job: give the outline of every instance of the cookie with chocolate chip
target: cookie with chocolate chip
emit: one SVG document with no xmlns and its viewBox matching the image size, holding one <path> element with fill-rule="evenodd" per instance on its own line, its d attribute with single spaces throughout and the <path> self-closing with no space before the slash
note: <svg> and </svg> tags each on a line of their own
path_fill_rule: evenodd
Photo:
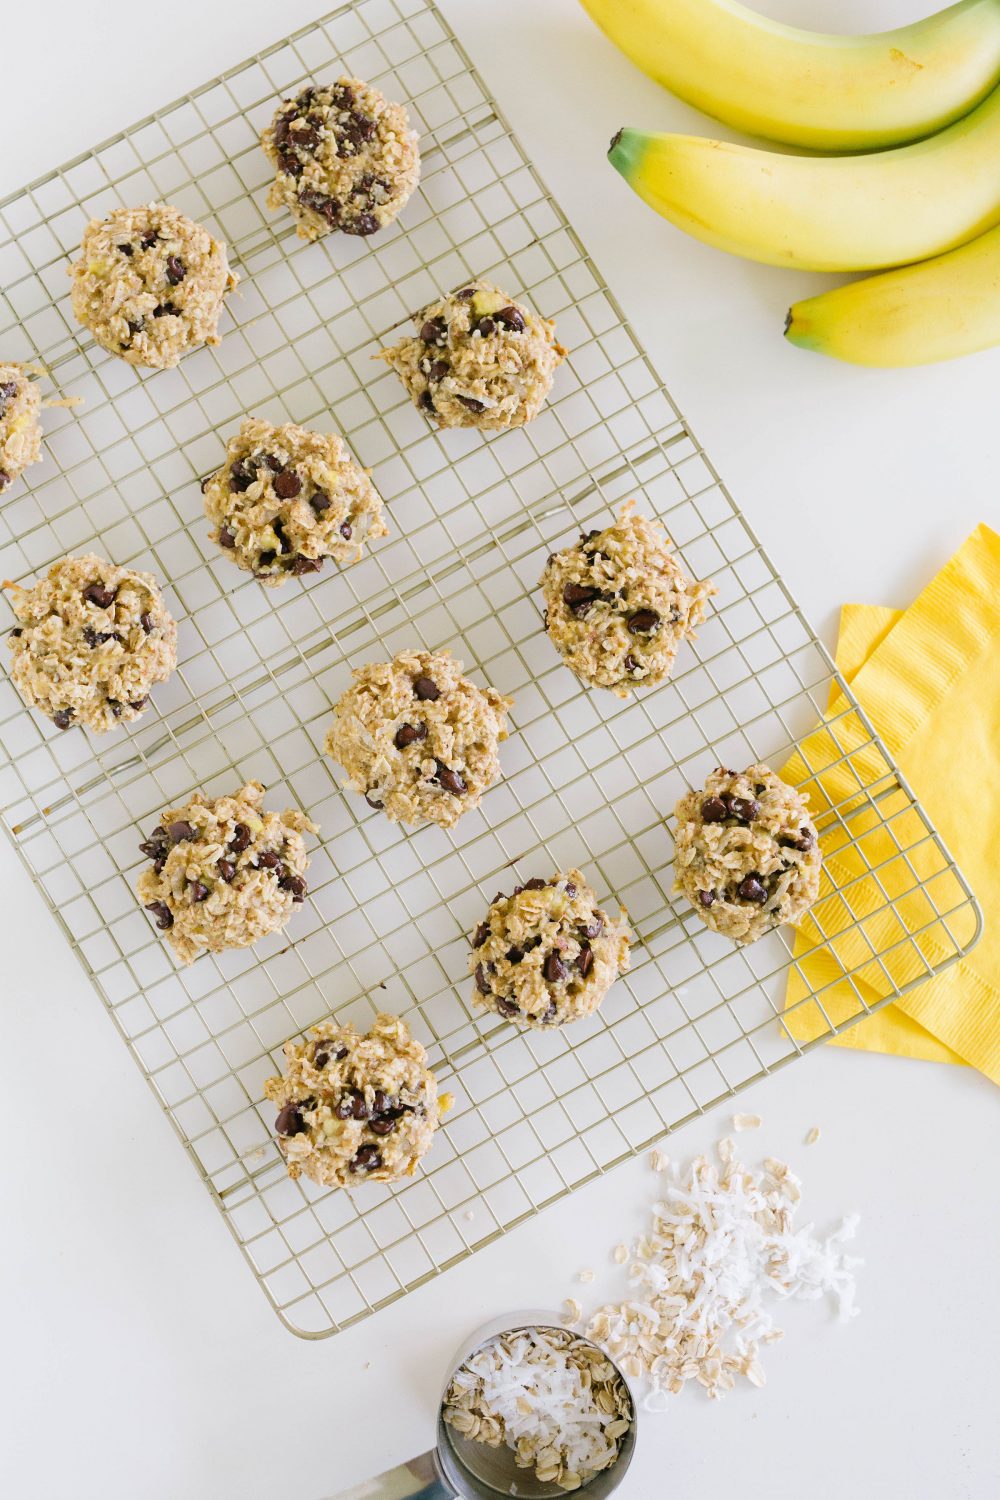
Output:
<svg viewBox="0 0 1000 1500">
<path fill-rule="evenodd" d="M 657 522 L 635 513 L 632 502 L 624 506 L 612 526 L 586 531 L 575 544 L 550 556 L 541 579 L 547 633 L 566 663 L 584 683 L 610 689 L 623 698 L 636 689 L 654 686 L 669 676 L 681 642 L 694 638 L 696 625 L 703 619 L 707 598 L 717 591 L 711 580 L 695 581 L 689 578 L 671 550 L 665 532 Z"/>
<path fill-rule="evenodd" d="M 302 833 L 317 831 L 315 824 L 295 809 L 275 813 L 263 809 L 264 787 L 253 780 L 229 796 L 212 799 L 196 792 L 185 805 L 164 811 L 138 848 L 151 862 L 138 878 L 136 889 L 139 899 L 183 963 L 189 963 L 205 950 L 215 952 L 250 946 L 269 934 L 282 930 L 307 895 L 306 874 L 309 862 Z"/>
<path fill-rule="evenodd" d="M 0 362 L 0 498 L 4 495 L 27 467 L 41 459 L 40 395 L 37 386 L 31 381 L 22 364 Z"/>
<path fill-rule="evenodd" d="M 579 870 L 573 869 L 547 879 L 535 878 L 515 887 L 511 897 L 499 893 L 473 934 L 468 966 L 473 977 L 473 1004 L 515 1022 L 534 1027 L 557 1027 L 594 1013 L 617 978 L 629 968 L 629 933 L 624 911 L 615 919 L 597 905 L 597 897 Z"/>
<path fill-rule="evenodd" d="M 261 145 L 277 172 L 266 201 L 270 210 L 289 209 L 296 221 L 297 235 L 313 241 L 335 230 L 351 235 L 370 236 L 394 220 L 417 186 L 420 173 L 419 143 L 404 106 L 389 101 L 377 90 L 358 78 L 342 77 L 330 85 L 310 86 L 281 104 L 269 126 L 261 134 Z"/>
<path fill-rule="evenodd" d="M 12 682 L 26 703 L 48 717 L 61 730 L 79 724 L 97 734 L 137 720 L 146 708 L 153 687 L 169 678 L 176 665 L 176 625 L 165 607 L 158 583 L 151 574 L 115 566 L 94 554 L 63 558 L 29 588 L 5 582 L 18 623 L 7 638 L 12 655 L 10 670 Z"/>
<path fill-rule="evenodd" d="M 223 466 L 203 482 L 205 511 L 211 527 L 210 537 L 234 563 L 268 586 L 279 586 L 292 577 L 307 577 L 320 573 L 327 558 L 342 566 L 359 560 L 366 542 L 388 534 L 381 499 L 367 472 L 353 461 L 339 435 L 318 433 L 292 424 L 275 426 L 261 419 L 247 418 L 228 444 Z"/>
<path fill-rule="evenodd" d="M 764 765 L 758 762 L 741 772 L 719 767 L 708 778 L 703 789 L 689 791 L 675 807 L 675 892 L 686 895 L 706 925 L 740 945 L 752 942 L 781 923 L 797 923 L 817 899 L 822 859 L 818 836 L 804 796 Z"/>
<path fill-rule="evenodd" d="M 346 785 L 362 794 L 370 807 L 383 811 L 390 820 L 413 824 L 430 821 L 448 828 L 465 812 L 477 806 L 486 790 L 500 777 L 498 745 L 507 736 L 506 713 L 513 702 L 491 688 L 481 689 L 462 675 L 462 664 L 447 653 L 404 651 L 389 662 L 372 663 L 354 671 L 354 682 L 335 705 L 333 722 L 323 748 L 347 773 Z"/>
<path fill-rule="evenodd" d="M 68 269 L 72 279 L 71 300 L 74 313 L 101 346 L 137 367 L 164 368 L 176 365 L 183 354 L 200 345 L 219 343 L 218 324 L 225 297 L 236 287 L 239 278 L 229 268 L 225 244 L 169 204 L 154 203 L 136 208 L 117 208 L 105 220 L 92 219 L 84 232 L 80 259 Z"/>
<path fill-rule="evenodd" d="M 555 324 L 537 316 L 493 284 L 478 279 L 414 315 L 415 332 L 377 355 L 397 372 L 415 405 L 440 427 L 472 427 L 491 432 L 525 424 L 537 415 L 552 386 L 555 372 L 566 352 L 555 338 Z"/>
<path fill-rule="evenodd" d="M 354 1188 L 368 1181 L 389 1182 L 410 1176 L 431 1145 L 441 1117 L 454 1104 L 451 1094 L 440 1095 L 423 1046 L 412 1036 L 404 1020 L 382 1012 L 367 1033 L 359 1034 L 353 1025 L 326 1021 L 313 1028 L 304 1041 L 284 1043 L 285 1074 L 265 1081 L 264 1095 L 278 1106 L 274 1130 L 291 1179 L 304 1175 L 320 1185 Z"/>
</svg>

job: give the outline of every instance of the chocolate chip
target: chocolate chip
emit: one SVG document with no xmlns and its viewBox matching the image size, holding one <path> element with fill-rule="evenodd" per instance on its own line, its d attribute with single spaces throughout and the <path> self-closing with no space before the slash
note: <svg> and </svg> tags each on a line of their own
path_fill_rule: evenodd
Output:
<svg viewBox="0 0 1000 1500">
<path fill-rule="evenodd" d="M 563 602 L 578 619 L 585 616 L 592 604 L 603 597 L 600 588 L 586 586 L 574 583 L 567 583 L 563 591 Z"/>
<path fill-rule="evenodd" d="M 170 301 L 156 305 L 153 310 L 153 314 L 154 318 L 159 318 L 167 315 L 174 316 L 180 316 L 179 311 Z"/>
<path fill-rule="evenodd" d="M 628 631 L 633 634 L 648 634 L 654 631 L 660 622 L 660 617 L 658 613 L 650 609 L 646 609 L 635 612 L 628 618 Z"/>
<path fill-rule="evenodd" d="M 791 835 L 779 837 L 778 846 L 795 849 L 800 852 L 806 852 L 814 846 L 814 836 L 810 829 L 802 827 L 797 837 Z"/>
<path fill-rule="evenodd" d="M 124 708 L 124 704 L 120 701 L 108 697 L 107 702 L 112 714 L 116 719 L 120 717 Z"/>
<path fill-rule="evenodd" d="M 148 839 L 140 843 L 139 850 L 153 859 L 165 858 L 169 845 L 169 838 L 164 828 L 158 826 L 153 832 Z"/>
<path fill-rule="evenodd" d="M 255 571 L 258 576 L 269 568 L 276 561 L 277 553 L 273 550 L 266 550 L 259 555 L 258 562 L 258 567 Z"/>
<path fill-rule="evenodd" d="M 475 293 L 475 288 L 471 287 L 461 289 L 455 294 L 456 298 L 462 300 L 468 300 L 474 297 Z"/>
<path fill-rule="evenodd" d="M 56 712 L 52 717 L 52 721 L 60 730 L 64 730 L 68 728 L 72 722 L 74 717 L 74 711 L 70 708 L 64 708 Z"/>
<path fill-rule="evenodd" d="M 134 246 L 128 242 L 117 245 L 117 250 L 127 258 L 131 258 L 134 253 Z"/>
<path fill-rule="evenodd" d="M 85 643 L 89 648 L 94 649 L 102 642 L 110 638 L 105 632 L 100 635 L 90 627 L 86 627 L 83 632 L 83 638 Z"/>
<path fill-rule="evenodd" d="M 275 1121 L 275 1130 L 277 1134 L 288 1137 L 305 1132 L 307 1128 L 299 1108 L 296 1104 L 288 1103 L 279 1112 Z"/>
<path fill-rule="evenodd" d="M 25 633 L 21 627 L 15 627 L 9 631 L 9 636 L 13 639 L 19 638 Z"/>
<path fill-rule="evenodd" d="M 698 895 L 701 905 L 707 909 L 713 905 L 716 899 L 716 892 L 709 890 L 699 890 Z"/>
<path fill-rule="evenodd" d="M 286 469 L 276 476 L 273 482 L 274 493 L 280 498 L 285 500 L 294 498 L 299 495 L 302 487 L 302 481 L 298 474 L 293 470 Z"/>
<path fill-rule="evenodd" d="M 235 825 L 233 836 L 228 844 L 228 849 L 238 855 L 243 852 L 249 847 L 252 840 L 251 832 L 247 826 L 240 823 Z"/>
<path fill-rule="evenodd" d="M 264 454 L 261 460 L 261 464 L 269 469 L 272 473 L 277 474 L 283 470 L 284 466 L 282 460 L 275 455 L 271 454 Z"/>
<path fill-rule="evenodd" d="M 420 338 L 424 343 L 433 344 L 441 337 L 445 336 L 447 332 L 447 325 L 445 320 L 441 315 L 432 319 L 425 321 L 420 330 Z"/>
<path fill-rule="evenodd" d="M 553 951 L 546 958 L 543 968 L 544 977 L 548 983 L 554 984 L 566 979 L 567 970 L 565 965 L 557 953 Z"/>
<path fill-rule="evenodd" d="M 154 622 L 152 614 L 148 612 L 143 612 L 140 616 L 140 623 L 145 634 L 149 635 L 152 631 L 154 627 Z"/>
<path fill-rule="evenodd" d="M 597 938 L 603 930 L 604 923 L 601 914 L 595 912 L 591 921 L 581 929 L 584 935 L 589 939 Z"/>
<path fill-rule="evenodd" d="M 431 779 L 436 781 L 445 790 L 455 795 L 462 795 L 466 790 L 466 784 L 460 773 L 447 766 L 440 760 L 436 760 L 436 773 Z"/>
<path fill-rule="evenodd" d="M 382 1164 L 381 1154 L 376 1146 L 367 1143 L 360 1146 L 350 1165 L 350 1170 L 370 1172 L 379 1168 Z"/>
<path fill-rule="evenodd" d="M 396 1128 L 396 1117 L 384 1116 L 383 1117 L 372 1119 L 369 1123 L 369 1128 L 372 1133 L 379 1137 L 385 1137 L 391 1134 Z"/>
<path fill-rule="evenodd" d="M 395 734 L 394 741 L 396 748 L 403 749 L 415 742 L 424 740 L 427 735 L 427 728 L 425 724 L 414 726 L 404 723 Z"/>
<path fill-rule="evenodd" d="M 235 877 L 236 873 L 236 865 L 231 861 L 221 857 L 216 863 L 216 869 L 221 879 L 227 883 L 231 883 Z"/>
<path fill-rule="evenodd" d="M 574 882 L 570 881 L 567 881 L 565 887 L 565 893 L 568 899 L 572 900 L 577 895 L 577 888 Z"/>
<path fill-rule="evenodd" d="M 146 904 L 146 909 L 152 913 L 156 921 L 156 926 L 161 930 L 169 930 L 173 925 L 174 917 L 164 901 L 156 900 Z"/>
<path fill-rule="evenodd" d="M 308 558 L 299 554 L 292 562 L 290 570 L 293 576 L 300 576 L 321 572 L 323 565 L 323 558 Z"/>
<path fill-rule="evenodd" d="M 226 550 L 234 549 L 236 545 L 236 538 L 234 532 L 227 526 L 221 526 L 219 531 L 218 538 L 219 545 Z"/>
<path fill-rule="evenodd" d="M 541 890 L 546 888 L 549 882 L 539 877 L 533 877 L 526 882 L 523 888 L 524 890 L 533 891 Z"/>
<path fill-rule="evenodd" d="M 288 138 L 291 144 L 298 149 L 312 153 L 320 143 L 320 137 L 318 132 L 307 124 L 305 127 L 289 131 Z"/>
<path fill-rule="evenodd" d="M 474 412 L 480 412 L 485 410 L 485 403 L 475 398 L 460 394 L 457 394 L 457 400 L 464 406 Z"/>
<path fill-rule="evenodd" d="M 447 360 L 439 359 L 432 363 L 428 372 L 428 379 L 434 383 L 439 383 L 449 372 L 450 366 Z"/>
<path fill-rule="evenodd" d="M 327 1065 L 330 1055 L 330 1051 L 327 1043 L 318 1044 L 314 1052 L 313 1061 L 314 1066 L 318 1069 L 323 1069 Z"/>
<path fill-rule="evenodd" d="M 491 989 L 489 979 L 484 965 L 481 963 L 477 965 L 475 972 L 475 980 L 476 986 L 479 992 L 484 995 L 490 995 Z"/>
<path fill-rule="evenodd" d="M 351 1118 L 361 1121 L 367 1120 L 369 1116 L 369 1109 L 364 1095 L 360 1090 L 350 1089 L 343 1093 L 334 1108 L 334 1112 L 337 1117 L 343 1119 Z"/>
<path fill-rule="evenodd" d="M 636 672 L 640 667 L 639 661 L 630 653 L 625 656 L 623 665 L 625 671 L 631 674 Z"/>
<path fill-rule="evenodd" d="M 704 823 L 715 823 L 723 821 L 729 815 L 726 803 L 719 796 L 710 796 L 701 803 L 701 815 Z"/>
<path fill-rule="evenodd" d="M 197 830 L 189 821 L 180 820 L 166 825 L 166 831 L 173 843 L 194 840 L 197 836 Z"/>
<path fill-rule="evenodd" d="M 477 926 L 472 939 L 472 945 L 475 949 L 481 947 L 486 940 L 489 934 L 489 927 L 487 922 L 482 922 Z"/>
<path fill-rule="evenodd" d="M 258 868 L 271 869 L 278 867 L 280 863 L 280 856 L 274 851 L 270 850 L 266 850 L 259 853 L 256 858 L 256 865 Z"/>
<path fill-rule="evenodd" d="M 592 969 L 594 960 L 592 948 L 588 944 L 582 946 L 576 960 L 576 965 L 581 975 L 585 978 Z"/>
<path fill-rule="evenodd" d="M 755 873 L 751 873 L 740 882 L 737 888 L 737 893 L 741 900 L 763 905 L 767 899 L 767 891 L 759 876 Z"/>
<path fill-rule="evenodd" d="M 287 176 L 294 178 L 300 177 L 303 172 L 303 165 L 299 159 L 292 154 L 290 150 L 285 150 L 278 153 L 279 165 L 281 171 Z"/>
<path fill-rule="evenodd" d="M 325 218 L 330 227 L 335 227 L 340 210 L 340 205 L 339 201 L 330 196 L 322 194 L 313 189 L 305 188 L 298 193 L 298 200 L 300 204 Z M 300 165 L 296 163 L 296 167 L 301 171 Z"/>
<path fill-rule="evenodd" d="M 81 593 L 84 600 L 102 609 L 110 608 L 115 601 L 116 591 L 111 589 L 107 589 L 95 582 L 87 586 Z"/>
<path fill-rule="evenodd" d="M 523 950 L 517 947 L 511 947 L 506 952 L 506 958 L 511 963 L 518 963 L 524 958 L 524 954 Z"/>
<path fill-rule="evenodd" d="M 542 1024 L 551 1024 L 556 1021 L 557 1013 L 557 1007 L 554 1001 L 548 1005 L 546 1010 L 539 1019 Z"/>
<path fill-rule="evenodd" d="M 317 489 L 309 499 L 309 503 L 317 516 L 321 515 L 330 508 L 332 502 L 328 494 L 321 489 Z"/>
<path fill-rule="evenodd" d="M 481 337 L 490 337 L 496 330 L 496 324 L 492 318 L 488 317 L 482 317 L 476 325 L 475 331 L 479 333 Z"/>
<path fill-rule="evenodd" d="M 143 234 L 140 240 L 140 248 L 145 249 L 151 248 L 159 239 L 159 233 L 155 230 L 149 230 Z"/>
<path fill-rule="evenodd" d="M 764 783 L 757 783 L 754 788 L 755 796 L 760 797 L 766 790 Z"/>
<path fill-rule="evenodd" d="M 129 707 L 135 711 L 139 711 L 145 707 L 149 700 L 148 694 L 136 700 L 129 700 Z"/>
<path fill-rule="evenodd" d="M 440 696 L 440 690 L 436 684 L 430 677 L 422 675 L 413 680 L 413 690 L 416 697 L 421 701 L 437 701 Z"/>
<path fill-rule="evenodd" d="M 384 803 L 373 798 L 370 794 L 366 793 L 365 798 L 366 803 L 374 810 L 382 810 L 384 806 Z"/>
<path fill-rule="evenodd" d="M 303 877 L 295 874 L 287 874 L 278 881 L 280 888 L 291 893 L 295 905 L 303 902 L 307 893 L 307 884 Z"/>
<path fill-rule="evenodd" d="M 432 413 L 436 411 L 433 398 L 429 390 L 425 389 L 420 395 L 419 400 L 419 404 L 421 408 Z"/>
<path fill-rule="evenodd" d="M 170 285 L 176 286 L 183 280 L 186 274 L 186 268 L 178 256 L 169 256 L 166 260 L 166 279 Z"/>
<path fill-rule="evenodd" d="M 517 332 L 524 331 L 526 325 L 521 310 L 511 303 L 498 311 L 495 316 L 497 320 L 511 330 Z"/>
<path fill-rule="evenodd" d="M 239 493 L 245 492 L 256 480 L 256 472 L 248 460 L 242 459 L 235 462 L 231 467 L 229 472 L 230 484 L 231 489 Z"/>
<path fill-rule="evenodd" d="M 200 881 L 194 881 L 189 885 L 190 898 L 192 903 L 200 903 L 206 900 L 210 894 L 210 888 Z"/>
<path fill-rule="evenodd" d="M 340 524 L 339 531 L 344 539 L 349 541 L 353 535 L 352 527 L 349 522 L 345 521 Z"/>
<path fill-rule="evenodd" d="M 0 469 L 0 491 L 6 488 L 12 481 L 12 477 L 5 469 Z"/>
<path fill-rule="evenodd" d="M 351 218 L 344 218 L 340 227 L 345 234 L 366 237 L 378 231 L 380 225 L 375 215 L 369 212 L 364 212 Z"/>
<path fill-rule="evenodd" d="M 759 812 L 759 803 L 754 799 L 746 799 L 730 796 L 725 799 L 731 815 L 743 822 L 748 824 L 756 818 Z"/>
<path fill-rule="evenodd" d="M 498 997 L 495 1002 L 497 1011 L 504 1016 L 511 1016 L 519 1013 L 520 1008 L 517 1003 L 510 999 Z"/>
</svg>

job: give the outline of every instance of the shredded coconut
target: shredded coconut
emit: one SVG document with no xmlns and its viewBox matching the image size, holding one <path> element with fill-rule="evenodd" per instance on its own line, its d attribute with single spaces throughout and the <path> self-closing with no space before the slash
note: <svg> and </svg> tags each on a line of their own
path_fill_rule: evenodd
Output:
<svg viewBox="0 0 1000 1500">
<path fill-rule="evenodd" d="M 821 1132 L 819 1126 L 812 1126 L 805 1137 L 805 1144 L 810 1145 L 819 1140 Z"/>
<path fill-rule="evenodd" d="M 582 1487 L 598 1472 L 612 1465 L 635 1418 L 629 1393 L 614 1365 L 592 1344 L 560 1329 L 529 1328 L 497 1336 L 474 1353 L 454 1375 L 445 1399 L 444 1419 L 458 1434 L 497 1448 L 503 1443 L 513 1451 L 518 1467 L 534 1469 L 537 1480 L 571 1491 Z"/>
<path fill-rule="evenodd" d="M 732 1121 L 734 1131 L 739 1132 L 747 1130 L 759 1128 L 762 1124 L 762 1120 L 760 1116 L 756 1114 L 735 1114 Z"/>
<path fill-rule="evenodd" d="M 737 1374 L 762 1387 L 761 1347 L 782 1338 L 769 1305 L 773 1300 L 815 1300 L 830 1295 L 843 1322 L 856 1315 L 854 1268 L 863 1263 L 843 1248 L 855 1235 L 859 1216 L 847 1216 L 833 1232 L 820 1239 L 810 1224 L 796 1230 L 794 1220 L 801 1193 L 799 1180 L 784 1163 L 768 1157 L 760 1170 L 750 1171 L 736 1158 L 734 1142 L 727 1138 L 717 1144 L 720 1167 L 700 1156 L 683 1172 L 672 1166 L 662 1200 L 653 1205 L 652 1226 L 634 1245 L 627 1275 L 633 1291 L 630 1300 L 601 1307 L 586 1325 L 585 1335 L 603 1347 L 627 1377 L 648 1378 L 647 1410 L 661 1410 L 689 1379 L 697 1380 L 713 1398 L 733 1389 Z"/>
</svg>

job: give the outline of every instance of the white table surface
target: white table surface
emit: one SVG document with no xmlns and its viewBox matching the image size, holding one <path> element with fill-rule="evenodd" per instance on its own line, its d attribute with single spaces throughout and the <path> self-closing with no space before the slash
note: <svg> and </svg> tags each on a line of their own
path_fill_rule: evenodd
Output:
<svg viewBox="0 0 1000 1500">
<path fill-rule="evenodd" d="M 626 1164 L 382 1314 L 326 1343 L 295 1340 L 274 1317 L 77 963 L 5 843 L 0 843 L 3 936 L 0 1022 L 7 1146 L 0 1156 L 0 1494 L 21 1500 L 269 1500 L 279 1494 L 314 1500 L 427 1446 L 438 1384 L 453 1346 L 484 1317 L 509 1308 L 558 1304 L 582 1265 L 598 1268 L 595 1297 L 617 1284 L 607 1249 L 639 1226 L 655 1185 L 644 1160 Z M 981 518 L 997 520 L 999 350 L 948 366 L 896 373 L 858 371 L 794 351 L 779 337 L 787 302 L 829 280 L 746 264 L 691 242 L 647 211 L 603 161 L 608 138 L 622 122 L 723 134 L 642 77 L 603 40 L 573 0 L 443 0 L 451 21 L 634 323 L 650 354 L 815 627 L 831 646 L 841 600 L 905 604 Z M 849 1208 L 861 1211 L 861 1318 L 844 1328 L 813 1304 L 787 1309 L 788 1339 L 767 1352 L 768 1385 L 712 1404 L 690 1389 L 666 1416 L 645 1418 L 626 1500 L 668 1497 L 976 1497 L 997 1495 L 996 1384 L 998 1206 L 995 1196 L 998 1092 L 972 1071 L 825 1049 L 741 1097 L 766 1123 L 746 1149 L 782 1155 L 805 1174 L 804 1217 L 827 1223 Z M 164 0 L 149 13 L 130 0 L 4 6 L 2 195 L 312 18 L 322 0 Z M 871 30 L 933 8 L 917 0 L 769 0 L 768 10 L 807 25 Z M 730 1110 L 675 1135 L 670 1150 L 688 1155 L 724 1133 Z M 818 1145 L 801 1144 L 814 1122 L 824 1131 Z M 55 1102 L 58 1124 L 50 1137 L 42 1120 Z"/>
</svg>

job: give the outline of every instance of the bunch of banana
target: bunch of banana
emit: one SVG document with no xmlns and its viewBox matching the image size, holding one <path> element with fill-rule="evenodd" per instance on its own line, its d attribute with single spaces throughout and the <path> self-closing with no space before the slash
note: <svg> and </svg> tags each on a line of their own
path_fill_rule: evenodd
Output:
<svg viewBox="0 0 1000 1500">
<path fill-rule="evenodd" d="M 1000 0 L 965 0 L 905 29 L 862 37 L 823 36 L 776 24 L 729 0 L 581 0 L 594 19 L 642 68 L 684 98 L 738 128 L 802 147 L 866 153 L 833 157 L 781 154 L 698 137 L 623 129 L 613 139 L 608 158 L 634 190 L 662 215 L 697 238 L 750 259 L 813 270 L 849 271 L 909 268 L 796 304 L 788 318 L 791 341 L 861 363 L 888 364 L 947 358 L 1000 340 L 1000 233 L 1000 128 Z"/>
</svg>

